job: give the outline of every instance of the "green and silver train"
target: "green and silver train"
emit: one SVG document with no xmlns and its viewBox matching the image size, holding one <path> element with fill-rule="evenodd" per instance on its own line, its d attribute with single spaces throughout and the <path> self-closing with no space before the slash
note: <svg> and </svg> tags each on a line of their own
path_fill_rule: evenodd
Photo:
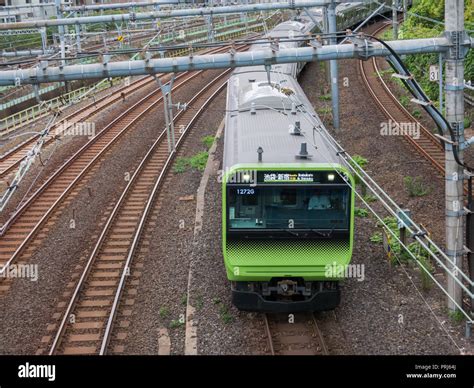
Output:
<svg viewBox="0 0 474 388">
<path fill-rule="evenodd" d="M 332 268 L 349 265 L 352 255 L 354 235 L 354 180 L 329 140 L 316 129 L 323 125 L 296 79 L 301 66 L 297 64 L 273 65 L 270 70 L 260 67 L 237 68 L 228 81 L 225 130 L 222 193 L 222 247 L 227 277 L 231 281 L 232 299 L 235 306 L 245 311 L 288 312 L 327 310 L 335 308 L 340 302 L 339 278 Z M 275 38 L 303 35 L 313 28 L 311 22 L 290 21 L 281 24 L 269 33 Z M 280 42 L 280 46 L 291 47 L 292 43 Z M 265 46 L 254 46 L 255 51 Z"/>
<path fill-rule="evenodd" d="M 328 310 L 335 308 L 340 302 L 339 281 L 351 259 L 354 241 L 354 178 L 332 142 L 317 129 L 324 126 L 297 81 L 297 77 L 303 64 L 279 64 L 266 68 L 262 66 L 237 68 L 229 79 L 227 93 L 222 191 L 222 249 L 227 276 L 231 283 L 233 302 L 240 310 L 270 312 L 290 312 Z M 342 31 L 361 22 L 379 6 L 379 2 L 361 3 L 344 3 L 337 6 L 337 29 Z M 283 22 L 267 34 L 276 39 L 304 36 L 316 28 L 314 20 L 322 24 L 322 10 L 312 9 L 312 19 L 304 16 L 298 21 Z M 300 43 L 293 41 L 280 41 L 280 47 L 291 48 Z M 269 49 L 269 45 L 254 45 L 250 50 Z M 390 11 L 387 7 L 382 13 Z"/>
</svg>

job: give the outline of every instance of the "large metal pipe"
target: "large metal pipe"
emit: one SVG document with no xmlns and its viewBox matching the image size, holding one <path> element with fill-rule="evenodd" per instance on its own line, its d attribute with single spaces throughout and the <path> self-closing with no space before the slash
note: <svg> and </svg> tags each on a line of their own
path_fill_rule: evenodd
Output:
<svg viewBox="0 0 474 388">
<path fill-rule="evenodd" d="M 161 5 L 170 5 L 182 3 L 182 4 L 186 3 L 184 1 L 174 0 L 166 0 L 162 1 L 142 2 L 113 3 L 115 4 L 99 4 L 78 6 L 64 7 L 64 11 L 72 12 L 85 11 L 103 10 L 118 9 L 136 8 L 145 7 L 155 7 Z"/>
<path fill-rule="evenodd" d="M 393 35 L 393 39 L 396 40 L 398 39 L 398 0 L 392 0 L 392 21 Z"/>
<path fill-rule="evenodd" d="M 330 60 L 331 95 L 332 105 L 333 120 L 333 124 L 336 131 L 340 129 L 339 114 L 339 100 L 338 77 L 338 64 L 336 60 Z M 331 35 L 330 42 L 333 46 L 337 44 L 336 31 L 337 33 L 336 14 L 336 5 L 333 1 L 328 7 L 327 15 L 328 17 L 328 23 L 329 33 L 334 34 L 335 35 Z"/>
<path fill-rule="evenodd" d="M 330 0 L 308 0 L 296 3 L 293 1 L 284 2 L 251 4 L 230 6 L 221 6 L 201 8 L 174 9 L 162 11 L 156 11 L 144 13 L 136 13 L 111 15 L 80 17 L 70 18 L 64 19 L 27 21 L 14 23 L 4 23 L 0 24 L 0 30 L 47 27 L 52 26 L 61 26 L 79 24 L 106 23 L 115 23 L 139 20 L 155 19 L 179 17 L 192 16 L 199 16 L 223 14 L 242 12 L 255 12 L 282 9 L 297 9 L 309 7 L 319 7 L 328 5 Z"/>
<path fill-rule="evenodd" d="M 196 55 L 191 57 L 187 56 L 172 58 L 163 58 L 144 60 L 108 62 L 94 64 L 68 65 L 62 68 L 47 66 L 47 62 L 42 63 L 36 68 L 0 71 L 0 85 L 15 85 L 15 81 L 19 83 L 28 84 L 98 78 L 119 77 L 207 69 L 212 69 L 286 63 L 320 61 L 378 56 L 389 56 L 390 52 L 380 43 L 362 44 L 329 45 L 320 47 L 302 47 L 275 51 L 268 48 L 254 51 L 220 54 Z M 443 37 L 440 38 L 418 39 L 390 42 L 390 46 L 400 55 L 447 52 L 448 46 L 448 40 Z"/>
<path fill-rule="evenodd" d="M 29 50 L 7 51 L 1 51 L 0 53 L 0 57 L 14 57 L 33 56 L 50 55 L 55 53 L 55 51 L 51 49 L 50 50 L 32 49 L 33 50 Z"/>
<path fill-rule="evenodd" d="M 446 119 L 454 130 L 457 144 L 464 145 L 464 63 L 465 53 L 462 45 L 464 38 L 464 0 L 445 0 L 445 28 L 446 34 L 452 46 L 446 53 L 446 82 L 445 86 L 446 94 Z M 452 144 L 446 144 L 445 151 L 445 192 L 446 221 L 445 225 L 446 233 L 446 253 L 449 259 L 446 264 L 450 270 L 462 266 L 464 251 L 464 194 L 463 190 L 464 176 L 464 168 L 458 164 L 454 156 Z M 458 305 L 462 305 L 462 290 L 452 277 L 447 277 L 447 292 Z M 448 308 L 452 311 L 457 309 L 456 304 L 448 298 Z M 463 154 L 462 145 L 458 149 L 458 159 L 463 163 Z"/>
<path fill-rule="evenodd" d="M 50 7 L 54 7 L 55 5 L 55 1 L 51 1 L 53 2 L 34 4 L 14 5 L 2 6 L 0 7 L 0 11 L 18 10 L 23 9 L 39 8 Z"/>
</svg>

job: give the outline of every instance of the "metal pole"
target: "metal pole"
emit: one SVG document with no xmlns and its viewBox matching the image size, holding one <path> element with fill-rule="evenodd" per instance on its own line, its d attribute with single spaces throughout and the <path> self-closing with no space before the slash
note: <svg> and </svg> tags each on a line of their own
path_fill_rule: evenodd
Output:
<svg viewBox="0 0 474 388">
<path fill-rule="evenodd" d="M 398 17 L 397 12 L 398 4 L 398 0 L 392 0 L 392 15 L 393 35 L 393 39 L 396 40 L 398 39 Z"/>
<path fill-rule="evenodd" d="M 45 29 L 44 27 L 40 29 L 41 38 L 42 44 L 42 50 L 45 51 L 46 51 L 47 47 L 47 36 L 46 27 Z"/>
<path fill-rule="evenodd" d="M 125 14 L 127 13 L 109 15 L 80 17 L 76 18 L 66 18 L 53 20 L 49 19 L 45 20 L 35 20 L 16 23 L 0 23 L 0 30 L 18 29 L 25 28 L 34 28 L 63 25 L 102 23 L 125 22 L 132 20 L 135 21 L 192 16 L 202 17 L 206 15 L 214 15 L 238 13 L 266 11 L 267 10 L 288 9 L 292 10 L 307 7 L 320 7 L 329 4 L 329 0 L 304 0 L 296 3 L 291 0 L 287 2 L 262 3 L 226 6 L 199 8 L 188 8 L 159 11 L 132 14 Z"/>
<path fill-rule="evenodd" d="M 333 123 L 335 130 L 340 130 L 339 115 L 339 101 L 338 78 L 338 64 L 336 60 L 331 60 L 330 63 L 331 90 L 333 118 Z M 334 34 L 337 32 L 336 17 L 336 5 L 333 1 L 328 7 L 327 11 L 328 17 L 328 21 L 329 33 Z M 337 44 L 337 39 L 335 35 L 330 37 L 330 44 Z"/>
<path fill-rule="evenodd" d="M 466 245 L 468 249 L 468 255 L 467 253 L 469 274 L 470 279 L 474 279 L 474 221 L 474 205 L 472 188 L 473 180 L 473 176 L 470 175 L 468 179 L 468 211 L 466 218 Z M 471 312 L 474 312 L 474 299 L 470 299 L 470 304 Z M 471 284 L 470 290 L 474 293 L 474 286 Z"/>
<path fill-rule="evenodd" d="M 407 6 L 408 8 L 407 0 L 403 0 L 403 15 L 404 23 L 407 19 L 407 13 L 408 9 Z"/>
<path fill-rule="evenodd" d="M 60 40 L 60 49 L 61 65 L 65 67 L 65 59 L 64 61 L 65 55 L 65 46 L 64 35 L 65 31 L 63 25 L 59 25 L 58 28 L 58 32 Z M 55 3 L 57 11 L 57 19 L 61 19 L 63 18 L 63 14 L 61 10 L 61 0 L 55 0 Z"/>
<path fill-rule="evenodd" d="M 452 48 L 448 51 L 446 61 L 446 118 L 455 132 L 457 144 L 463 145 L 464 141 L 464 130 L 463 126 L 464 114 L 464 52 L 461 44 L 464 37 L 464 0 L 445 0 L 445 28 L 447 37 L 451 40 Z M 463 236 L 464 226 L 463 209 L 464 205 L 463 188 L 463 168 L 455 161 L 452 144 L 446 144 L 446 159 L 445 163 L 446 169 L 445 183 L 446 191 L 446 253 L 449 259 L 446 264 L 450 270 L 456 271 L 454 265 L 461 269 L 462 265 L 464 240 Z M 447 292 L 460 306 L 462 302 L 462 290 L 452 277 L 447 277 Z M 456 305 L 448 298 L 448 306 L 451 311 L 456 311 Z M 462 146 L 458 146 L 458 157 L 463 163 L 463 153 Z"/>
<path fill-rule="evenodd" d="M 78 23 L 77 25 L 75 25 L 76 40 L 77 50 L 78 52 L 82 51 L 81 44 L 81 36 L 80 38 L 81 31 L 81 27 Z"/>
<path fill-rule="evenodd" d="M 170 126 L 171 140 L 172 150 L 175 151 L 175 144 L 176 146 L 175 137 L 173 110 L 173 107 L 171 97 L 171 92 L 172 88 L 175 78 L 174 74 L 169 83 L 169 91 L 167 95 L 168 99 L 168 107 L 169 111 L 168 116 L 170 120 Z"/>
<path fill-rule="evenodd" d="M 443 55 L 441 52 L 439 55 L 439 109 L 442 115 L 443 111 L 443 95 L 444 91 L 443 86 Z"/>
</svg>

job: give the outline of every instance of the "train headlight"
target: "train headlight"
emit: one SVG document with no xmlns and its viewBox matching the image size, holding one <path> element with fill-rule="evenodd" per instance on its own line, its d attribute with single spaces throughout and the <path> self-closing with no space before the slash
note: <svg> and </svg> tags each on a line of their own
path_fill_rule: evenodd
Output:
<svg viewBox="0 0 474 388">
<path fill-rule="evenodd" d="M 329 173 L 327 177 L 328 181 L 334 181 L 335 177 L 335 174 Z"/>
</svg>

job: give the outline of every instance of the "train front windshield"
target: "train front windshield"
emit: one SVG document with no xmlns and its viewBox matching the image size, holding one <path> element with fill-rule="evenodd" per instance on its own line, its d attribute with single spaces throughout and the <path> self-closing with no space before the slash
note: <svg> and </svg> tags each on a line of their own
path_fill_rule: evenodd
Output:
<svg viewBox="0 0 474 388">
<path fill-rule="evenodd" d="M 346 184 L 340 186 L 280 187 L 276 186 L 238 187 L 229 187 L 227 201 L 228 215 L 228 226 L 230 230 L 254 229 L 276 229 L 345 230 L 349 229 L 350 214 L 349 210 L 350 204 L 350 191 Z"/>
</svg>

